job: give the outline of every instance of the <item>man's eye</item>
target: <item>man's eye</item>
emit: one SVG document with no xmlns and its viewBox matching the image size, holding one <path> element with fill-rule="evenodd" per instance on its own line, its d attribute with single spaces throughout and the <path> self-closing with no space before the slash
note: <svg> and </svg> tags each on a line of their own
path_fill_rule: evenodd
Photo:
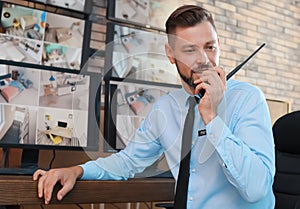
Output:
<svg viewBox="0 0 300 209">
<path fill-rule="evenodd" d="M 195 49 L 191 48 L 187 48 L 189 49 L 184 49 L 184 52 L 187 53 L 191 53 L 195 51 Z"/>
<path fill-rule="evenodd" d="M 207 46 L 207 49 L 212 51 L 216 50 L 216 48 L 213 44 L 212 46 Z"/>
</svg>

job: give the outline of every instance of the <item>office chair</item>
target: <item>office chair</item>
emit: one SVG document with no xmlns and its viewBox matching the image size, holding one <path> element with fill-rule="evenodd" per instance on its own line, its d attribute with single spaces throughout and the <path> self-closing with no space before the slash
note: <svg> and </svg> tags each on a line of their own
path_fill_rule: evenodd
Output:
<svg viewBox="0 0 300 209">
<path fill-rule="evenodd" d="M 273 128 L 273 134 L 275 142 L 276 169 L 275 177 L 273 186 L 273 190 L 275 195 L 276 200 L 275 209 L 300 209 L 300 143 L 300 111 L 295 111 L 282 116 L 274 123 Z"/>
</svg>

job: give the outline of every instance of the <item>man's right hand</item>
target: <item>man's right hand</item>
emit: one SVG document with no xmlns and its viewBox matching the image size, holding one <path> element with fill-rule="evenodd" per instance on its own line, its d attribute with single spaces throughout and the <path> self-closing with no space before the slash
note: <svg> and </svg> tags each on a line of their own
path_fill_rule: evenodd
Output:
<svg viewBox="0 0 300 209">
<path fill-rule="evenodd" d="M 44 200 L 45 204 L 49 204 L 55 184 L 59 182 L 62 186 L 62 188 L 58 191 L 57 195 L 57 199 L 60 200 L 70 191 L 72 190 L 75 184 L 77 179 L 81 177 L 83 173 L 83 169 L 79 166 L 72 166 L 74 167 L 52 169 L 48 171 L 42 170 L 40 169 L 36 171 L 33 175 L 33 180 L 38 181 L 38 197 L 40 198 L 44 198 Z"/>
</svg>

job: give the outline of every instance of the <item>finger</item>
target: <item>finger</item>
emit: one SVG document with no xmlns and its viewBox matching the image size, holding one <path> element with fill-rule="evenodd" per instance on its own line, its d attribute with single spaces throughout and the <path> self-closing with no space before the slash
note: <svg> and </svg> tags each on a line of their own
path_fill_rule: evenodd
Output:
<svg viewBox="0 0 300 209">
<path fill-rule="evenodd" d="M 60 190 L 59 190 L 57 194 L 57 198 L 58 200 L 62 200 L 65 195 L 64 191 Z"/>
<path fill-rule="evenodd" d="M 194 84 L 199 85 L 197 84 L 204 83 L 211 84 L 215 82 L 218 79 L 220 79 L 217 73 L 217 71 L 207 71 L 203 73 L 200 78 L 199 78 L 194 81 Z"/>
<path fill-rule="evenodd" d="M 197 85 L 203 82 L 208 82 L 209 74 L 204 74 L 204 73 L 201 75 L 202 76 L 194 80 L 194 84 Z"/>
<path fill-rule="evenodd" d="M 44 197 L 45 201 L 45 204 L 48 204 L 51 200 L 52 195 L 53 191 L 53 189 L 57 181 L 58 180 L 54 177 L 50 176 L 51 177 L 47 176 L 49 177 L 45 180 L 43 187 L 44 185 L 43 192 Z"/>
<path fill-rule="evenodd" d="M 223 66 L 219 66 L 221 67 L 217 67 L 216 69 L 221 79 L 224 84 L 226 83 L 226 74 Z"/>
<path fill-rule="evenodd" d="M 195 94 L 199 94 L 202 88 L 203 89 L 204 89 L 206 93 L 204 94 L 210 94 L 210 92 L 213 93 L 211 92 L 216 92 L 216 90 L 218 87 L 217 83 L 221 82 L 220 81 L 219 75 L 218 77 L 212 76 L 211 77 L 206 80 L 208 81 L 202 82 L 198 84 L 197 85 L 195 89 Z"/>
<path fill-rule="evenodd" d="M 35 172 L 33 175 L 33 180 L 38 180 L 38 178 L 44 174 L 45 174 L 46 171 L 39 169 L 36 171 Z"/>
<path fill-rule="evenodd" d="M 62 200 L 65 195 L 70 191 L 71 191 L 74 185 L 73 183 L 68 183 L 70 182 L 67 183 L 64 185 L 63 186 L 58 192 L 57 194 L 57 198 L 58 200 Z"/>
<path fill-rule="evenodd" d="M 206 85 L 208 85 L 203 82 L 202 82 L 198 84 L 195 89 L 195 94 L 199 94 L 202 89 L 205 91 L 206 91 L 207 87 Z"/>
<path fill-rule="evenodd" d="M 206 83 L 207 82 L 209 84 L 216 84 L 222 82 L 222 83 L 224 86 L 226 82 L 226 78 L 225 71 L 224 72 L 223 67 L 214 67 L 213 71 L 210 71 L 210 74 L 206 75 L 208 77 L 204 77 L 203 79 L 207 79 Z"/>
<path fill-rule="evenodd" d="M 38 183 L 38 197 L 41 198 L 43 197 L 44 191 L 44 184 L 45 178 L 41 177 L 40 176 Z"/>
</svg>

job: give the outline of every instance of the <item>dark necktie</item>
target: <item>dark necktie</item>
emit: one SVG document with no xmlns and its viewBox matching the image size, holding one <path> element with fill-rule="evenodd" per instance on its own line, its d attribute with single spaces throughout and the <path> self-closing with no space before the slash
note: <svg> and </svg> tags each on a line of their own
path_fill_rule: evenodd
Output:
<svg viewBox="0 0 300 209">
<path fill-rule="evenodd" d="M 190 167 L 190 158 L 191 150 L 192 138 L 194 119 L 194 109 L 196 102 L 196 101 L 195 97 L 191 96 L 189 99 L 189 107 L 187 115 L 185 119 L 182 141 L 181 155 L 181 159 L 178 177 L 175 196 L 174 209 L 185 209 L 187 204 L 187 198 L 189 179 L 190 171 L 189 173 Z"/>
</svg>

